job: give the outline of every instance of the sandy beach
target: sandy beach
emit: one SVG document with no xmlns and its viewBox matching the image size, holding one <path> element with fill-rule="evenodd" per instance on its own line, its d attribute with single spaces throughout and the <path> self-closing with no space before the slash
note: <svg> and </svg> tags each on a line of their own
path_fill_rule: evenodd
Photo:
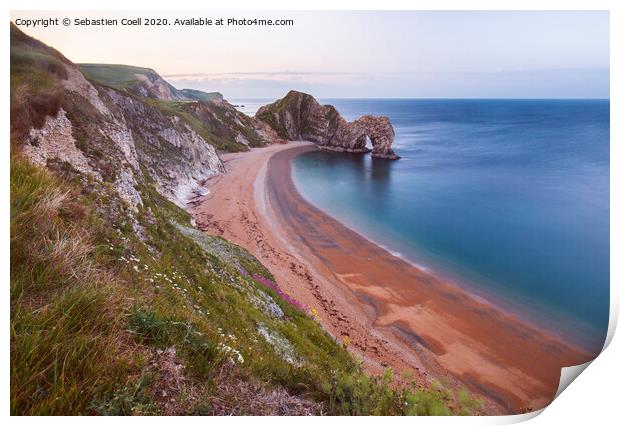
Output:
<svg viewBox="0 0 620 426">
<path fill-rule="evenodd" d="M 454 389 L 465 387 L 485 401 L 486 412 L 490 414 L 516 413 L 541 408 L 549 403 L 555 394 L 559 380 L 561 367 L 583 363 L 593 357 L 473 296 L 459 287 L 443 281 L 397 257 L 343 225 L 303 199 L 295 187 L 291 175 L 291 159 L 300 153 L 316 148 L 311 143 L 297 142 L 252 150 L 248 152 L 222 155 L 228 173 L 213 177 L 206 184 L 209 194 L 193 202 L 190 210 L 201 230 L 213 235 L 220 235 L 248 249 L 272 272 L 281 288 L 304 305 L 317 311 L 320 323 L 338 340 L 348 337 L 350 351 L 361 358 L 369 372 L 379 374 L 387 367 L 392 367 L 398 376 L 410 370 L 416 383 L 429 386 L 435 381 Z"/>
</svg>

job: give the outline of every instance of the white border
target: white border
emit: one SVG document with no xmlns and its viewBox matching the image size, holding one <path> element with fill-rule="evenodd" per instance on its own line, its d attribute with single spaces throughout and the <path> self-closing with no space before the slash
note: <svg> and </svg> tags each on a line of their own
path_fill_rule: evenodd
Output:
<svg viewBox="0 0 620 426">
<path fill-rule="evenodd" d="M 222 10 L 459 10 L 610 10 L 611 46 L 610 58 L 611 93 L 611 154 L 610 159 L 611 175 L 611 259 L 619 259 L 617 219 L 620 213 L 618 192 L 619 174 L 618 119 L 620 112 L 616 103 L 619 98 L 618 63 L 620 32 L 617 28 L 620 16 L 620 2 L 609 0 L 578 1 L 574 0 L 504 0 L 500 1 L 480 0 L 469 1 L 447 0 L 383 0 L 376 2 L 365 0 L 350 2 L 332 0 L 298 1 L 293 4 L 290 0 L 262 0 L 259 7 L 257 1 L 243 0 L 229 0 L 218 2 L 207 2 L 195 0 L 179 0 L 169 3 L 140 0 L 129 2 L 125 0 L 94 1 L 60 0 L 53 2 L 41 0 L 9 0 L 3 16 L 9 21 L 9 10 Z M 606 343 L 608 347 L 576 381 L 567 391 L 563 393 L 539 416 L 532 420 L 532 424 L 608 424 L 612 418 L 618 418 L 615 382 L 620 376 L 616 360 L 620 359 L 617 342 L 610 342 L 617 322 L 618 312 L 618 263 L 611 262 L 611 323 Z M 3 255 L 1 260 L 5 286 L 2 294 L 3 304 L 6 308 L 3 326 L 1 330 L 4 346 L 1 353 L 3 376 L 1 399 L 4 403 L 4 415 L 9 415 L 10 386 L 9 355 L 9 216 L 9 137 L 5 137 L 0 164 L 3 183 L 0 190 L 3 202 L 2 215 L 1 241 Z M 293 421 L 308 424 L 312 422 L 353 422 L 357 425 L 375 423 L 378 419 L 364 418 L 319 419 L 257 418 L 248 419 L 242 418 L 185 418 L 183 422 L 196 424 L 200 422 L 231 423 L 250 421 L 256 424 L 283 424 Z M 507 424 L 525 420 L 533 416 L 510 416 L 506 417 L 464 418 L 419 418 L 414 420 L 406 418 L 389 418 L 390 423 L 421 422 L 425 424 L 442 424 L 454 422 L 461 424 Z M 4 94 L 3 113 L 3 125 L 4 135 L 9 135 L 9 53 L 7 24 L 1 59 Z M 125 422 L 165 424 L 171 420 L 162 417 L 158 418 L 113 419 L 114 422 Z M 83 419 L 55 417 L 42 420 L 46 422 L 81 423 Z M 10 418 L 14 423 L 28 423 L 42 421 L 31 418 Z M 109 421 L 102 418 L 90 418 L 89 422 L 99 423 Z"/>
</svg>

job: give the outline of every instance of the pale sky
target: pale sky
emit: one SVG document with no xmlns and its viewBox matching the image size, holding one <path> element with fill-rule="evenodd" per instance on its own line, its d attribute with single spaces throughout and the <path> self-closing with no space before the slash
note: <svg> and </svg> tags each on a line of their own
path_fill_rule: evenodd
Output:
<svg viewBox="0 0 620 426">
<path fill-rule="evenodd" d="M 118 63 L 152 68 L 178 88 L 193 88 L 208 91 L 221 91 L 227 98 L 279 98 L 290 89 L 305 91 L 322 98 L 354 97 L 541 98 L 609 98 L 609 16 L 607 12 L 562 11 L 434 12 L 415 11 L 399 12 L 301 12 L 297 11 L 267 12 L 152 12 L 12 12 L 11 20 L 51 17 L 123 18 L 136 16 L 165 17 L 169 19 L 249 17 L 294 20 L 294 27 L 244 27 L 236 26 L 182 27 L 170 25 L 161 27 L 88 27 L 68 26 L 27 28 L 21 25 L 22 30 L 56 48 L 74 62 Z"/>
</svg>

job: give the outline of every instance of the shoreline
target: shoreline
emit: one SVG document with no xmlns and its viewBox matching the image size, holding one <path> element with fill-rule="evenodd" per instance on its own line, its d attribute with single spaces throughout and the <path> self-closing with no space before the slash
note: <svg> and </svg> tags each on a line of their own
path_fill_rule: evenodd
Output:
<svg viewBox="0 0 620 426">
<path fill-rule="evenodd" d="M 381 242 L 367 235 L 365 231 L 342 221 L 315 204 L 302 195 L 294 178 L 291 171 L 292 182 L 300 198 L 326 216 L 342 225 L 387 252 L 392 256 L 402 260 L 414 268 L 418 269 L 457 289 L 466 293 L 471 297 L 479 301 L 526 325 L 558 340 L 567 346 L 572 347 L 581 352 L 599 354 L 599 349 L 592 352 L 590 346 L 598 346 L 605 339 L 586 339 L 585 335 L 590 335 L 591 331 L 588 327 L 578 322 L 563 312 L 554 311 L 555 316 L 548 314 L 541 314 L 534 311 L 538 308 L 547 309 L 551 308 L 540 304 L 535 308 L 525 307 L 526 300 L 516 293 L 510 295 L 519 298 L 519 302 L 510 302 L 499 294 L 477 285 L 470 280 L 465 280 L 459 277 L 458 274 L 440 266 L 436 263 L 421 263 L 410 256 L 390 247 L 388 242 Z M 566 330 L 557 331 L 565 321 L 570 324 Z M 570 334 L 569 328 L 579 329 L 574 334 Z"/>
<path fill-rule="evenodd" d="M 418 385 L 429 386 L 436 380 L 455 390 L 463 386 L 486 401 L 486 412 L 492 414 L 517 413 L 544 407 L 553 399 L 559 381 L 560 367 L 582 363 L 592 357 L 510 316 L 491 305 L 476 300 L 465 291 L 447 283 L 399 258 L 339 222 L 306 201 L 296 189 L 291 174 L 291 159 L 300 153 L 316 148 L 310 144 L 298 142 L 222 156 L 229 172 L 212 182 L 211 192 L 190 209 L 201 230 L 224 237 L 248 249 L 269 268 L 281 288 L 303 304 L 316 310 L 323 326 L 338 340 L 349 337 L 349 350 L 362 358 L 368 371 L 376 375 L 389 365 L 399 375 L 409 369 Z"/>
</svg>

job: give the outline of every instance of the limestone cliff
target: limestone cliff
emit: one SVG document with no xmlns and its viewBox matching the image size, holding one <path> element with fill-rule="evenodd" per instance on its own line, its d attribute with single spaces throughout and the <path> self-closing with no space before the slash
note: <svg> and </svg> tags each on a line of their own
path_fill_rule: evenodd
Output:
<svg viewBox="0 0 620 426">
<path fill-rule="evenodd" d="M 137 98 L 155 107 L 167 115 L 181 117 L 197 133 L 210 144 L 220 151 L 233 152 L 244 151 L 249 148 L 265 145 L 270 139 L 262 130 L 261 124 L 237 110 L 223 98 L 220 92 L 207 92 L 191 89 L 178 90 L 166 81 L 155 71 L 151 69 L 125 65 L 107 64 L 78 64 L 79 69 L 91 83 L 108 88 L 112 88 L 121 93 Z"/>
<path fill-rule="evenodd" d="M 132 210 L 137 211 L 143 202 L 138 187 L 146 182 L 153 182 L 160 193 L 179 205 L 183 205 L 198 192 L 203 190 L 203 182 L 212 175 L 225 170 L 213 145 L 206 139 L 211 133 L 198 134 L 187 117 L 159 108 L 158 103 L 123 90 L 86 79 L 77 66 L 55 50 L 21 32 L 17 27 L 11 24 L 11 138 L 25 155 L 35 163 L 62 170 L 95 185 L 108 185 L 116 191 Z M 164 85 L 158 84 L 161 90 L 170 94 Z"/>
<path fill-rule="evenodd" d="M 370 150 L 365 146 L 368 139 L 372 145 L 372 157 L 395 159 L 399 158 L 392 149 L 392 145 L 395 133 L 388 117 L 365 115 L 354 121 L 348 123 L 332 105 L 320 105 L 311 95 L 291 90 L 285 97 L 271 104 L 263 106 L 257 111 L 255 118 L 268 124 L 282 140 L 305 140 L 314 142 L 323 149 L 345 152 L 359 152 L 364 153 Z"/>
</svg>

